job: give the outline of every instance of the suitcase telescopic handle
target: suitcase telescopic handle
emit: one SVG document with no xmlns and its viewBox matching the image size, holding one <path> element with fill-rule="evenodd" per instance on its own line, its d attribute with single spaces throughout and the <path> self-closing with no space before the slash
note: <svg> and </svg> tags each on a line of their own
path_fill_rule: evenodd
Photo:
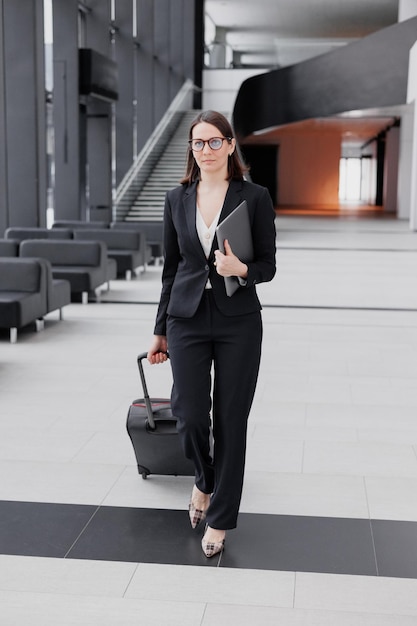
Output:
<svg viewBox="0 0 417 626">
<path fill-rule="evenodd" d="M 155 430 L 156 427 L 152 409 L 152 405 L 150 400 L 146 382 L 145 375 L 142 362 L 147 356 L 147 352 L 138 355 L 137 360 L 138 367 L 142 385 L 146 410 L 149 427 L 151 430 Z"/>
</svg>

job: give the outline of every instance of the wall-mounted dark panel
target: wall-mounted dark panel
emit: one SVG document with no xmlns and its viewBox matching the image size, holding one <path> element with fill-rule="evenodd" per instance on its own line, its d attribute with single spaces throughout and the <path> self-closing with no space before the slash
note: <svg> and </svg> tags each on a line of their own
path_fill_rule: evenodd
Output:
<svg viewBox="0 0 417 626">
<path fill-rule="evenodd" d="M 111 101 L 118 100 L 118 79 L 117 64 L 111 59 L 89 48 L 83 48 L 79 50 L 79 89 L 81 95 L 87 95 Z"/>
<path fill-rule="evenodd" d="M 343 47 L 295 65 L 276 70 L 250 78 L 243 82 L 237 96 L 233 113 L 233 121 L 236 134 L 240 140 L 256 131 L 307 119 L 330 116 L 354 110 L 378 108 L 406 104 L 409 51 L 417 39 L 417 17 L 382 30 Z"/>
</svg>

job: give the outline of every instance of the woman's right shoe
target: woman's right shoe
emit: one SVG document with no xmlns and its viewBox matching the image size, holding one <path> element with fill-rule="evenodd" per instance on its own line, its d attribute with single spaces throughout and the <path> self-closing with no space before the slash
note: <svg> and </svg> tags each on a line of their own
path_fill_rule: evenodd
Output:
<svg viewBox="0 0 417 626">
<path fill-rule="evenodd" d="M 206 540 L 204 535 L 201 542 L 203 552 L 208 559 L 220 553 L 224 550 L 225 543 L 225 539 L 217 542 L 213 542 Z M 207 533 L 207 526 L 206 531 Z"/>
</svg>

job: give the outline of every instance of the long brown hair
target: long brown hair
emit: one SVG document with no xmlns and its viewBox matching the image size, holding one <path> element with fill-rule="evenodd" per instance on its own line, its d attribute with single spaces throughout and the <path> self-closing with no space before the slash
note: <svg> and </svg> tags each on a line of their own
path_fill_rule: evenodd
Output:
<svg viewBox="0 0 417 626">
<path fill-rule="evenodd" d="M 231 125 L 225 116 L 218 112 L 210 110 L 200 112 L 197 116 L 191 123 L 189 131 L 189 139 L 191 140 L 194 127 L 199 123 L 204 122 L 213 125 L 218 129 L 222 137 L 233 138 L 233 131 Z M 228 180 L 243 180 L 244 174 L 248 169 L 243 163 L 235 149 L 228 159 Z M 190 184 L 199 179 L 200 172 L 193 155 L 191 148 L 189 148 L 187 156 L 186 171 L 185 175 L 180 182 L 183 184 Z"/>
</svg>

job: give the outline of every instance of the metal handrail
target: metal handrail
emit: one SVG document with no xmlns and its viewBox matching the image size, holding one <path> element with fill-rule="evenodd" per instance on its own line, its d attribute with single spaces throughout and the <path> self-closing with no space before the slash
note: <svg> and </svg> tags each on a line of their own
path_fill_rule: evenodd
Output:
<svg viewBox="0 0 417 626">
<path fill-rule="evenodd" d="M 181 112 L 191 108 L 192 104 L 191 97 L 196 87 L 191 80 L 187 79 L 181 88 L 169 107 L 140 152 L 129 170 L 123 178 L 116 191 L 115 198 L 115 206 L 119 205 L 139 176 L 140 172 L 145 168 L 150 160 L 154 158 L 156 153 L 160 153 L 163 149 L 169 139 L 167 132 L 176 116 Z"/>
</svg>

